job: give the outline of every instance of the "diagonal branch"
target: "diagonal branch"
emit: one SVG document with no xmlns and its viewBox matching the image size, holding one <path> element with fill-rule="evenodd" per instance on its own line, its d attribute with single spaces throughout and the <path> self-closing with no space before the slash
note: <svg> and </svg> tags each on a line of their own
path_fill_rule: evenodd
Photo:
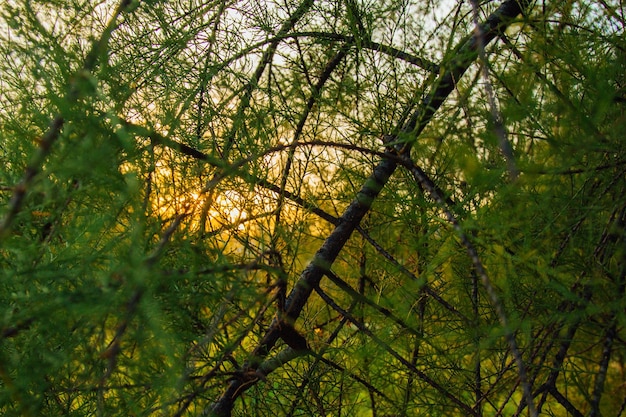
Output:
<svg viewBox="0 0 626 417">
<path fill-rule="evenodd" d="M 8 205 L 8 210 L 0 224 L 0 241 L 4 238 L 9 231 L 15 217 L 21 209 L 27 192 L 34 181 L 51 150 L 52 146 L 60 136 L 66 121 L 64 116 L 60 111 L 49 123 L 46 133 L 37 140 L 39 146 L 32 158 L 19 184 L 14 187 L 12 197 Z M 118 19 L 122 14 L 131 10 L 133 5 L 127 0 L 122 0 L 119 4 L 99 38 L 93 42 L 81 68 L 68 80 L 66 99 L 69 103 L 75 103 L 80 97 L 80 83 L 91 77 L 90 73 L 96 69 L 99 59 L 106 54 L 109 40 L 113 32 L 119 25 Z"/>
<path fill-rule="evenodd" d="M 272 60 L 281 40 L 281 37 L 289 33 L 299 20 L 303 17 L 313 4 L 314 0 L 303 0 L 298 7 L 290 17 L 284 21 L 276 37 L 264 52 L 253 76 L 244 89 L 244 94 L 238 107 L 231 130 L 226 136 L 223 152 L 224 158 L 227 158 L 230 151 L 235 144 L 235 139 L 239 129 L 242 127 L 241 121 L 245 120 L 244 113 L 248 107 L 254 91 L 258 85 L 259 81 L 265 70 Z"/>
<path fill-rule="evenodd" d="M 482 75 L 484 82 L 484 87 L 491 115 L 492 122 L 494 123 L 494 131 L 499 141 L 500 149 L 506 161 L 510 179 L 515 181 L 520 173 L 516 165 L 512 146 L 507 136 L 507 133 L 502 116 L 496 102 L 494 90 L 489 77 L 489 64 L 486 55 L 483 42 L 483 36 L 482 29 L 478 23 L 479 7 L 477 0 L 471 0 L 476 36 L 479 42 L 479 57 L 481 64 Z"/>
<path fill-rule="evenodd" d="M 296 127 L 293 137 L 292 143 L 290 146 L 282 176 L 280 187 L 281 191 L 278 199 L 275 219 L 277 228 L 279 224 L 281 212 L 284 203 L 285 191 L 289 175 L 293 162 L 297 144 L 303 131 L 309 116 L 320 96 L 324 86 L 338 65 L 342 62 L 346 55 L 349 47 L 344 45 L 328 62 L 324 71 L 320 74 L 318 82 L 314 85 L 312 93 L 308 100 L 305 108 Z M 271 240 L 274 242 L 276 235 L 274 234 Z"/>
<path fill-rule="evenodd" d="M 517 366 L 521 384 L 524 392 L 524 397 L 531 416 L 537 416 L 537 412 L 533 402 L 533 397 L 527 375 L 526 368 L 517 344 L 514 333 L 510 327 L 503 305 L 494 287 L 480 258 L 476 249 L 467 236 L 457 219 L 447 206 L 445 199 L 440 190 L 434 188 L 434 183 L 426 174 L 423 170 L 413 163 L 411 159 L 407 156 L 404 164 L 412 173 L 417 183 L 427 190 L 430 195 L 440 206 L 444 211 L 448 221 L 452 226 L 458 235 L 462 245 L 464 246 L 473 263 L 474 269 L 487 293 L 492 306 L 493 306 L 497 316 L 504 331 L 506 339 Z"/>
<path fill-rule="evenodd" d="M 435 389 L 441 394 L 449 399 L 467 413 L 467 415 L 476 415 L 475 411 L 462 401 L 461 399 L 454 395 L 443 386 L 419 369 L 409 361 L 404 358 L 388 344 L 379 338 L 361 322 L 353 318 L 350 313 L 341 308 L 331 297 L 318 287 L 314 290 L 330 307 L 345 317 L 352 318 L 350 321 L 364 334 L 372 340 L 383 349 L 421 379 Z"/>
<path fill-rule="evenodd" d="M 287 318 L 294 321 L 299 317 L 313 290 L 318 287 L 322 278 L 329 270 L 353 232 L 370 209 L 374 201 L 397 167 L 397 163 L 391 152 L 389 157 L 380 161 L 359 192 L 340 218 L 336 227 L 324 242 L 302 274 L 286 301 L 285 312 Z M 438 109 L 454 89 L 455 83 L 467 70 L 474 61 L 477 54 L 478 40 L 474 34 L 467 41 L 463 42 L 430 93 L 400 130 L 399 134 L 410 135 L 414 138 L 422 132 Z M 490 16 L 482 27 L 483 33 L 483 46 L 505 29 L 507 24 L 529 6 L 530 0 L 510 0 L 505 2 Z M 281 323 L 275 320 L 251 356 L 250 362 L 244 366 L 255 370 L 276 344 L 281 335 Z M 219 400 L 211 406 L 210 413 L 217 416 L 230 416 L 235 400 L 253 384 L 243 386 L 241 381 L 232 381 Z M 410 152 L 411 143 L 407 142 L 401 152 L 406 153 Z M 400 135 L 395 135 L 388 139 L 393 143 Z"/>
</svg>

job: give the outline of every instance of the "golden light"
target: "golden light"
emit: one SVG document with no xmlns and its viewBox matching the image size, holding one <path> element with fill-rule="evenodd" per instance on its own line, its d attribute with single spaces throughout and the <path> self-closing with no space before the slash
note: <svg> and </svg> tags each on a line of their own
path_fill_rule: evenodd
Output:
<svg viewBox="0 0 626 417">
<path fill-rule="evenodd" d="M 244 197 L 239 193 L 232 190 L 227 190 L 216 197 L 215 201 L 218 208 L 217 211 L 231 224 L 238 224 L 237 229 L 240 230 L 244 230 L 244 224 L 241 222 L 248 217 L 248 212 L 243 208 L 244 202 L 245 204 Z"/>
</svg>

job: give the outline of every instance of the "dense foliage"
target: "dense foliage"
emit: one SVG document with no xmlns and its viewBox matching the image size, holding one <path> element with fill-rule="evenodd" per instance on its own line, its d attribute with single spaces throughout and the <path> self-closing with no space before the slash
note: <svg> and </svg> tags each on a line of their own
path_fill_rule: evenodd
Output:
<svg viewBox="0 0 626 417">
<path fill-rule="evenodd" d="M 626 141 L 626 69 L 625 6 L 616 0 L 493 1 L 299 0 L 266 1 L 6 0 L 0 7 L 0 248 L 0 414 L 10 416 L 146 416 L 150 415 L 331 416 L 494 415 L 620 416 L 626 407 Z"/>
</svg>

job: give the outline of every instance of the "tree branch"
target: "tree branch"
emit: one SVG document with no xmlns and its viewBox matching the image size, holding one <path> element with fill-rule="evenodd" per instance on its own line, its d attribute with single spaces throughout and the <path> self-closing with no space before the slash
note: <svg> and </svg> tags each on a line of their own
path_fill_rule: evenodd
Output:
<svg viewBox="0 0 626 417">
<path fill-rule="evenodd" d="M 352 202 L 340 218 L 336 227 L 324 242 L 302 274 L 287 299 L 285 312 L 288 319 L 295 321 L 299 316 L 314 288 L 318 288 L 322 277 L 328 271 L 353 232 L 370 209 L 373 202 L 398 166 L 391 153 L 389 158 L 383 159 L 375 168 Z M 474 35 L 462 44 L 433 89 L 406 123 L 400 130 L 400 134 L 409 134 L 415 138 L 428 124 L 436 111 L 454 89 L 455 83 L 475 60 L 478 41 Z M 530 4 L 529 0 L 522 1 L 510 0 L 503 3 L 487 20 L 483 27 L 483 37 L 485 45 L 504 29 L 509 21 L 521 13 Z M 254 384 L 243 385 L 237 381 L 233 381 L 218 401 L 211 406 L 211 413 L 217 416 L 230 416 L 235 399 Z M 280 323 L 275 320 L 253 353 L 247 367 L 256 368 L 269 353 L 280 337 Z M 410 152 L 411 143 L 406 143 L 400 153 Z M 389 138 L 391 143 L 398 138 L 398 134 Z M 473 411 L 468 407 L 469 413 Z"/>
</svg>

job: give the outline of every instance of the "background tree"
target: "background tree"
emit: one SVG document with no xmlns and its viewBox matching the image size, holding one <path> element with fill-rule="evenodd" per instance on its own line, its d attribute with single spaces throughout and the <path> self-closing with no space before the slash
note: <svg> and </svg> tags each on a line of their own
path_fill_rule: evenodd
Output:
<svg viewBox="0 0 626 417">
<path fill-rule="evenodd" d="M 109 1 L 39 2 L 11 0 L 2 5 L 0 23 L 0 123 L 2 170 L 1 274 L 0 409 L 4 415 L 488 415 L 620 416 L 626 406 L 624 363 L 625 222 L 624 9 L 619 1 L 398 2 L 394 1 L 162 2 Z"/>
</svg>

